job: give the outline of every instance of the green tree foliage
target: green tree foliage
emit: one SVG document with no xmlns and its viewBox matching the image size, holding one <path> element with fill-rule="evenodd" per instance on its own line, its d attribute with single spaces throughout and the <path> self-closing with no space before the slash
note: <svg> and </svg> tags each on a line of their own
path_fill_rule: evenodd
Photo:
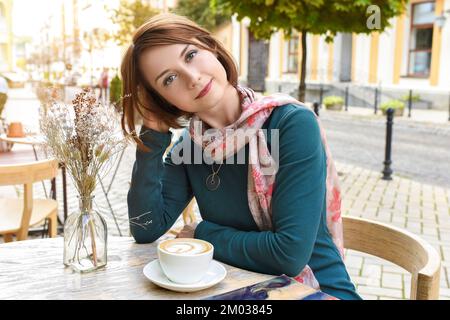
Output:
<svg viewBox="0 0 450 320">
<path fill-rule="evenodd" d="M 230 21 L 231 14 L 231 10 L 229 8 L 225 8 L 225 5 L 214 0 L 182 0 L 178 1 L 177 5 L 172 12 L 179 15 L 185 16 L 194 21 L 201 26 L 212 32 L 218 27 L 224 23 Z"/>
<path fill-rule="evenodd" d="M 362 33 L 381 32 L 386 28 L 390 26 L 389 21 L 392 17 L 399 15 L 405 10 L 407 0 L 303 0 L 299 1 L 285 0 L 217 0 L 219 4 L 238 14 L 237 18 L 240 22 L 245 16 L 251 19 L 249 29 L 257 39 L 269 39 L 273 33 L 282 30 L 287 39 L 291 36 L 293 28 L 302 34 L 302 71 L 299 89 L 299 99 L 304 101 L 306 65 L 306 33 L 318 34 L 326 36 L 327 41 L 331 41 L 337 32 Z"/>
<path fill-rule="evenodd" d="M 299 1 L 283 0 L 218 0 L 220 4 L 230 9 L 238 14 L 237 18 L 239 21 L 246 16 L 251 19 L 250 29 L 257 38 L 269 39 L 271 34 L 281 28 L 288 37 L 293 29 L 310 33 L 330 36 L 329 41 L 338 32 L 370 33 L 376 31 L 382 31 L 389 26 L 389 19 L 400 14 L 404 11 L 407 0 L 303 0 Z M 371 5 L 376 5 L 380 10 L 380 29 L 369 29 L 367 23 L 372 10 L 368 10 Z"/>
<path fill-rule="evenodd" d="M 122 90 L 122 82 L 118 75 L 116 74 L 114 78 L 111 80 L 110 85 L 110 100 L 111 104 L 115 105 L 117 109 L 121 110 L 121 103 L 120 105 Z"/>
<path fill-rule="evenodd" d="M 113 23 L 118 26 L 118 31 L 113 36 L 115 41 L 120 45 L 130 44 L 134 31 L 146 21 L 156 14 L 161 13 L 156 9 L 151 7 L 146 1 L 140 0 L 120 0 L 119 8 L 107 8 L 110 12 L 110 17 Z"/>
</svg>

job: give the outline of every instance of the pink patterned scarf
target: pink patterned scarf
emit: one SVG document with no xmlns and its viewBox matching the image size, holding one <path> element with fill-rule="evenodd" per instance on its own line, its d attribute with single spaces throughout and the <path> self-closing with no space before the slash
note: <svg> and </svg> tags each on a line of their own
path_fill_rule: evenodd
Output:
<svg viewBox="0 0 450 320">
<path fill-rule="evenodd" d="M 208 146 L 214 161 L 220 163 L 229 156 L 238 152 L 245 144 L 249 143 L 248 200 L 251 213 L 260 230 L 272 230 L 272 221 L 271 202 L 276 173 L 277 165 L 269 153 L 265 136 L 261 128 L 275 107 L 291 103 L 305 107 L 312 112 L 307 106 L 288 95 L 280 93 L 275 93 L 269 96 L 255 96 L 254 90 L 237 85 L 237 89 L 241 98 L 242 114 L 236 122 L 222 129 L 218 129 L 221 134 L 210 139 L 204 134 L 210 127 L 196 116 L 191 119 L 189 131 L 192 140 L 204 149 Z M 333 241 L 343 257 L 343 239 L 340 190 L 337 173 L 332 156 L 327 144 L 325 133 L 318 118 L 316 117 L 320 129 L 322 141 L 327 157 L 326 202 L 327 226 L 332 236 Z M 319 290 L 319 285 L 310 267 L 306 266 L 303 270 L 295 279 Z M 247 134 L 251 132 L 249 140 L 235 139 L 241 134 L 243 129 Z M 232 134 L 228 134 L 230 129 L 234 129 Z M 201 126 L 196 125 L 201 122 Z"/>
</svg>

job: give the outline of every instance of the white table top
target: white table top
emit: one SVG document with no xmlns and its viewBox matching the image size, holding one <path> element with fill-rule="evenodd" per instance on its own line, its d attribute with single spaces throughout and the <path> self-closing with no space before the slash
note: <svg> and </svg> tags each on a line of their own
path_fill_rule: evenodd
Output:
<svg viewBox="0 0 450 320">
<path fill-rule="evenodd" d="M 20 144 L 35 145 L 40 145 L 44 144 L 44 140 L 43 136 L 39 135 L 27 135 L 24 137 L 19 138 L 13 137 L 9 137 L 5 134 L 1 134 L 0 136 L 0 140 L 6 141 L 7 142 Z"/>
<path fill-rule="evenodd" d="M 149 244 L 137 244 L 132 237 L 108 237 L 108 262 L 106 267 L 90 273 L 82 274 L 77 273 L 63 265 L 63 237 L 14 242 L 0 245 L 0 299 L 133 299 L 199 299 L 226 292 L 273 278 L 273 275 L 255 273 L 223 264 L 227 270 L 227 276 L 223 281 L 212 287 L 204 290 L 190 293 L 183 293 L 166 290 L 155 285 L 143 275 L 143 267 L 157 258 L 156 246 L 157 242 Z M 316 292 L 312 288 L 299 284 L 306 295 Z M 298 296 L 298 287 L 296 294 Z"/>
</svg>

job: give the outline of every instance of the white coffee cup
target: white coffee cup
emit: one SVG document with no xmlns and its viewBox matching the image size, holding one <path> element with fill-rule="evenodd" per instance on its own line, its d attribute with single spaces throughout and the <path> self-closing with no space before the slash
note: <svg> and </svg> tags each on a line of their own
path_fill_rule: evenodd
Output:
<svg viewBox="0 0 450 320">
<path fill-rule="evenodd" d="M 206 273 L 213 258 L 214 246 L 210 243 L 203 240 L 191 238 L 177 238 L 161 241 L 157 247 L 157 251 L 160 265 L 167 278 L 173 282 L 181 284 L 192 284 L 200 281 Z"/>
</svg>

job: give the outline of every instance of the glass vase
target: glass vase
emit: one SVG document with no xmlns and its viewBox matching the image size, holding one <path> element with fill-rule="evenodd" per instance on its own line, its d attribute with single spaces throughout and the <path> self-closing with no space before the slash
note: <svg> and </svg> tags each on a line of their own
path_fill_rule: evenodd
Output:
<svg viewBox="0 0 450 320">
<path fill-rule="evenodd" d="M 69 215 L 64 224 L 64 264 L 76 271 L 82 273 L 93 271 L 106 265 L 107 261 L 107 226 L 105 221 L 98 212 L 92 209 L 93 196 L 83 197 L 78 195 L 79 203 L 79 211 Z"/>
</svg>

